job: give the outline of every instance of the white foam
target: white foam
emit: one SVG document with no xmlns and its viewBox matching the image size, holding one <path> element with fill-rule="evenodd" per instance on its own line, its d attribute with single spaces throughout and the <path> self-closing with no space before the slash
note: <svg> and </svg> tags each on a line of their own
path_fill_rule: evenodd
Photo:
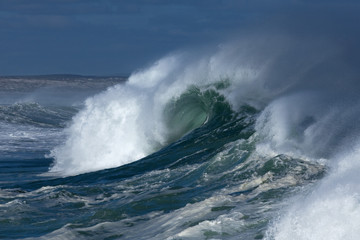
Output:
<svg viewBox="0 0 360 240">
<path fill-rule="evenodd" d="M 338 165 L 328 177 L 322 181 L 320 185 L 316 188 L 310 196 L 302 197 L 295 201 L 293 205 L 274 223 L 268 231 L 266 239 L 273 239 L 280 240 L 284 239 L 305 240 L 309 239 L 330 240 L 354 240 L 359 238 L 360 234 L 360 188 L 358 184 L 360 178 L 358 173 L 360 169 L 359 158 L 359 151 L 355 155 L 351 154 L 343 159 L 336 159 L 339 161 Z M 344 167 L 344 165 L 351 165 L 351 168 Z"/>
<path fill-rule="evenodd" d="M 146 112 L 147 96 L 130 88 L 124 89 L 117 87 L 87 100 L 85 109 L 75 116 L 73 123 L 67 131 L 69 136 L 65 144 L 54 149 L 52 153 L 56 158 L 56 165 L 50 170 L 55 172 L 59 171 L 68 174 L 73 174 L 113 167 L 125 164 L 145 156 L 150 153 L 153 149 L 156 138 L 150 135 L 156 132 L 155 126 L 151 126 L 154 122 L 146 123 L 150 113 Z"/>
<path fill-rule="evenodd" d="M 260 150 L 269 149 L 273 152 L 300 155 L 313 159 L 317 157 L 326 155 L 328 159 L 327 163 L 330 169 L 327 177 L 322 180 L 309 196 L 299 196 L 292 200 L 293 202 L 268 229 L 265 239 L 273 239 L 280 240 L 284 239 L 305 240 L 309 239 L 344 240 L 358 239 L 360 235 L 360 188 L 359 184 L 360 180 L 360 160 L 360 144 L 354 144 L 355 134 L 358 134 L 358 129 L 353 127 L 349 128 L 353 123 L 354 119 L 358 116 L 358 112 L 353 105 L 349 105 L 344 110 L 334 105 L 329 109 L 321 109 L 321 101 L 311 102 L 304 109 L 286 97 L 287 103 L 280 101 L 273 104 L 270 114 L 262 117 L 268 119 L 259 125 L 259 131 L 267 129 L 264 142 L 259 148 Z M 316 120 L 306 128 L 302 130 L 298 136 L 291 135 L 291 129 L 296 126 L 298 109 L 302 110 L 298 116 L 306 116 L 306 113 L 312 113 Z M 281 106 L 292 104 L 292 111 L 286 110 L 286 115 L 280 115 L 277 103 Z M 267 121 L 271 122 L 272 128 L 267 128 Z M 318 110 L 311 112 L 311 108 Z M 289 113 L 294 114 L 289 117 Z"/>
</svg>

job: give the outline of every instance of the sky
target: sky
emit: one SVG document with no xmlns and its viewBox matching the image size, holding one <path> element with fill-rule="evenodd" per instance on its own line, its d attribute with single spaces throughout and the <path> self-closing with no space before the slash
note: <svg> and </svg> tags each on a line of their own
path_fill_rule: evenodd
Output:
<svg viewBox="0 0 360 240">
<path fill-rule="evenodd" d="M 0 0 L 0 75 L 72 74 L 95 75 L 128 75 L 132 72 L 173 51 L 202 47 L 206 45 L 216 45 L 235 38 L 240 38 L 252 32 L 274 32 L 285 33 L 293 36 L 302 35 L 320 35 L 338 41 L 343 41 L 348 45 L 357 45 L 360 4 L 355 0 L 254 0 L 250 1 L 246 0 Z"/>
</svg>

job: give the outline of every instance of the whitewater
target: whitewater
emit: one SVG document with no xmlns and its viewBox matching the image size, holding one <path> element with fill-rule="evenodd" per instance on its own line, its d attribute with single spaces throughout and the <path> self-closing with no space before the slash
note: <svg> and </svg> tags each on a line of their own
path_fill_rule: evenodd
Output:
<svg viewBox="0 0 360 240">
<path fill-rule="evenodd" d="M 264 239 L 328 239 L 356 239 L 360 238 L 359 133 L 358 120 L 360 116 L 357 79 L 358 69 L 346 63 L 346 54 L 338 45 L 319 39 L 295 39 L 288 36 L 260 36 L 256 35 L 218 45 L 171 53 L 132 74 L 127 81 L 94 93 L 80 94 L 84 89 L 70 90 L 81 95 L 82 99 L 70 99 L 62 94 L 55 103 L 43 100 L 45 91 L 37 91 L 18 97 L 2 92 L 0 111 L 1 132 L 0 145 L 1 156 L 0 187 L 0 237 L 6 239 Z"/>
</svg>

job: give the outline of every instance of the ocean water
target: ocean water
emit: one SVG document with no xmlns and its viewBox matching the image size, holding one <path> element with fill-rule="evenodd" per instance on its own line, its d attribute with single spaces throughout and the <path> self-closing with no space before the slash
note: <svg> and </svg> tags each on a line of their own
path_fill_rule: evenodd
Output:
<svg viewBox="0 0 360 240">
<path fill-rule="evenodd" d="M 1 92 L 0 119 L 0 239 L 216 239 L 360 239 L 359 136 L 358 120 L 360 115 L 357 84 L 351 69 L 341 75 L 337 74 L 343 67 L 334 48 L 315 43 L 305 48 L 284 47 L 285 39 L 280 45 L 278 39 L 267 39 L 266 44 L 252 41 L 229 43 L 207 52 L 171 54 L 132 74 L 126 82 L 106 84 L 96 88 L 90 84 L 93 80 L 84 80 L 70 86 L 80 76 L 72 76 L 60 85 L 45 79 L 43 85 L 19 90 L 26 77 L 19 78 L 18 86 Z M 321 54 L 312 55 L 314 48 Z M 6 87 L 11 83 L 1 80 Z"/>
</svg>

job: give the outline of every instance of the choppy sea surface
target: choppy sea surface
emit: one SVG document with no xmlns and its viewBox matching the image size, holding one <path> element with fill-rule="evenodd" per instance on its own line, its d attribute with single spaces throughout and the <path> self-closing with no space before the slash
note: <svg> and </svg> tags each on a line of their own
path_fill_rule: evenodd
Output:
<svg viewBox="0 0 360 240">
<path fill-rule="evenodd" d="M 346 93 L 337 90 L 338 82 L 328 82 L 319 76 L 301 74 L 313 67 L 314 63 L 297 58 L 296 67 L 290 66 L 280 75 L 277 66 L 285 67 L 283 61 L 260 65 L 266 56 L 249 59 L 249 53 L 238 48 L 231 47 L 200 58 L 185 54 L 169 55 L 145 69 L 133 73 L 127 80 L 103 78 L 91 79 L 79 76 L 69 76 L 1 78 L 0 117 L 0 239 L 325 239 L 357 239 L 360 235 L 360 199 L 358 183 L 359 177 L 358 122 L 359 110 L 355 91 L 348 89 L 352 81 L 343 84 Z"/>
</svg>

